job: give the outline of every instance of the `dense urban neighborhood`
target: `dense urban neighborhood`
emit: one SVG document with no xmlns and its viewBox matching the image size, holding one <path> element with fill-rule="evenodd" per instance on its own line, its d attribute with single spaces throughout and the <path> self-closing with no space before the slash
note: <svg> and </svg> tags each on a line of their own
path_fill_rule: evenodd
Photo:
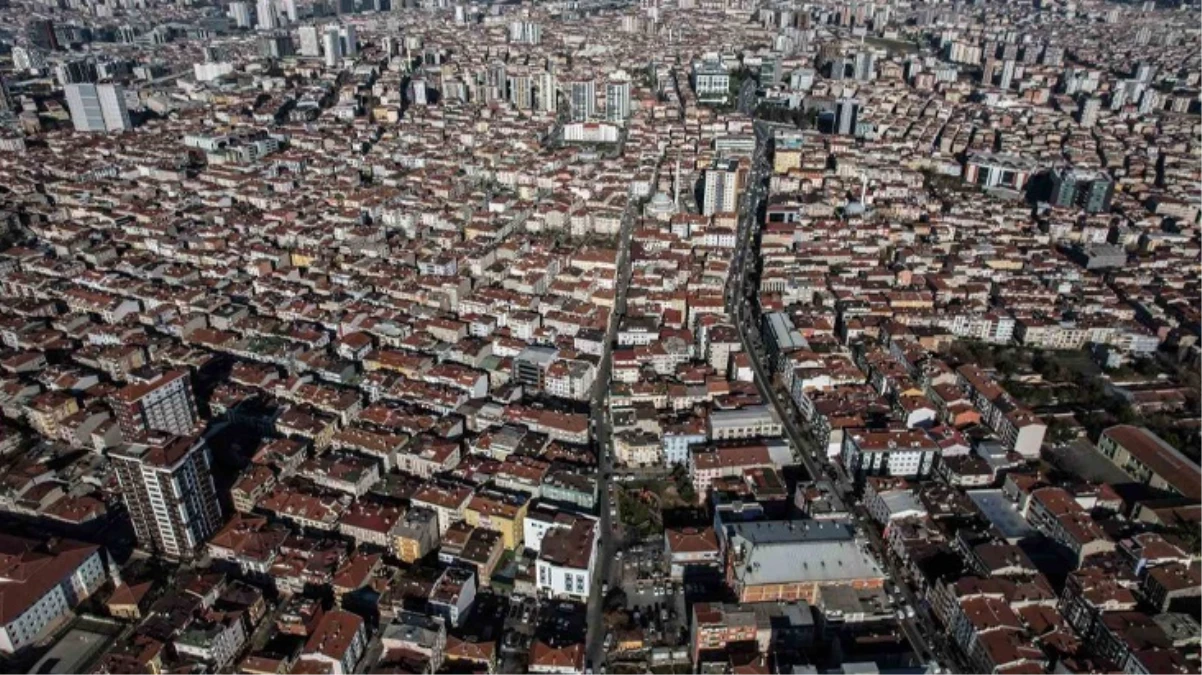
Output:
<svg viewBox="0 0 1202 675">
<path fill-rule="evenodd" d="M 0 0 L 0 670 L 35 673 L 782 673 L 1197 673 L 1202 666 L 1202 472 L 1199 468 L 1202 262 L 1202 15 L 1197 2 L 1070 0 L 514 0 Z"/>
</svg>

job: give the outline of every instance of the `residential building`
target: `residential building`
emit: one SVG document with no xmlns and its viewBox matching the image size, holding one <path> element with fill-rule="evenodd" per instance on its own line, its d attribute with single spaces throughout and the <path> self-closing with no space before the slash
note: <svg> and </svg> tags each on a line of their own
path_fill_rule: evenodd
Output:
<svg viewBox="0 0 1202 675">
<path fill-rule="evenodd" d="M 125 503 L 141 548 L 173 558 L 190 558 L 200 553 L 207 539 L 220 527 L 222 515 L 212 475 L 210 450 L 202 437 L 173 435 L 154 431 L 136 442 L 129 442 L 113 450 L 111 456 Z"/>
<path fill-rule="evenodd" d="M 103 585 L 107 579 L 104 555 L 100 547 L 64 539 L 57 539 L 41 542 L 0 533 L 0 560 L 4 561 L 0 575 L 0 652 L 12 654 L 45 637 L 44 632 L 71 615 L 71 610 Z"/>
<path fill-rule="evenodd" d="M 133 128 L 125 98 L 125 90 L 119 85 L 113 84 L 71 83 L 64 87 L 72 121 L 77 132 L 109 132 L 129 130 Z"/>
<path fill-rule="evenodd" d="M 125 439 L 133 440 L 148 432 L 156 430 L 178 435 L 185 435 L 192 432 L 198 420 L 198 413 L 188 372 L 183 370 L 164 370 L 146 367 L 130 373 L 130 383 L 115 392 L 109 399 Z"/>
</svg>

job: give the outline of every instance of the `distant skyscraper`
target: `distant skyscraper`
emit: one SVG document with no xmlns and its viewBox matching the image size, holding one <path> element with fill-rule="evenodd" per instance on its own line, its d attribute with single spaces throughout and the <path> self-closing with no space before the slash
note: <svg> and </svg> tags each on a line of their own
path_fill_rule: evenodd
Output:
<svg viewBox="0 0 1202 675">
<path fill-rule="evenodd" d="M 1049 202 L 1056 207 L 1068 208 L 1075 204 L 1077 198 L 1078 184 L 1080 180 L 1079 175 L 1071 169 L 1054 169 L 1052 173 L 1052 191 Z"/>
<path fill-rule="evenodd" d="M 181 436 L 156 432 L 138 442 L 121 445 L 109 453 L 120 485 L 123 500 L 135 530 L 139 548 L 177 559 L 194 557 L 201 552 L 207 540 L 221 525 L 221 512 L 212 475 L 210 450 L 199 435 Z"/>
<path fill-rule="evenodd" d="M 98 78 L 96 64 L 88 60 L 73 60 L 59 63 L 55 68 L 55 76 L 59 83 L 64 86 L 76 83 L 95 82 Z"/>
<path fill-rule="evenodd" d="M 1135 75 L 1135 79 L 1139 82 L 1145 84 L 1150 83 L 1155 73 L 1155 67 L 1153 64 L 1146 62 L 1140 62 L 1137 67 Z"/>
<path fill-rule="evenodd" d="M 12 53 L 14 66 L 17 71 L 41 70 L 46 67 L 46 60 L 44 55 L 38 50 L 34 48 L 27 48 L 18 46 L 13 48 Z"/>
<path fill-rule="evenodd" d="M 352 58 L 356 57 L 358 53 L 358 43 L 356 27 L 350 24 L 344 24 L 339 30 L 343 53 L 344 57 Z"/>
<path fill-rule="evenodd" d="M 516 72 L 508 77 L 508 99 L 514 107 L 520 110 L 528 110 L 534 107 L 531 77 L 525 72 Z"/>
<path fill-rule="evenodd" d="M 338 26 L 326 26 L 323 38 L 323 45 L 324 57 L 326 66 L 331 67 L 337 66 L 340 61 L 342 56 L 341 49 L 341 41 Z"/>
<path fill-rule="evenodd" d="M 305 25 L 298 28 L 299 44 L 299 53 L 303 56 L 316 57 L 321 55 L 321 44 L 318 27 L 310 25 Z"/>
<path fill-rule="evenodd" d="M 48 19 L 35 19 L 27 22 L 27 35 L 30 41 L 33 45 L 42 49 L 52 51 L 60 49 L 60 47 L 57 37 L 54 23 Z"/>
<path fill-rule="evenodd" d="M 281 15 L 287 19 L 289 23 L 295 23 L 298 19 L 298 14 L 295 0 L 280 0 Z"/>
<path fill-rule="evenodd" d="M 514 21 L 509 25 L 510 41 L 516 43 L 522 43 L 536 45 L 541 43 L 541 25 L 535 22 L 523 21 Z"/>
<path fill-rule="evenodd" d="M 119 85 L 82 83 L 66 85 L 65 90 L 68 106 L 75 129 L 82 132 L 98 132 L 127 130 L 132 128 L 123 90 Z"/>
<path fill-rule="evenodd" d="M 557 88 L 555 76 L 553 72 L 545 71 L 536 76 L 535 80 L 536 94 L 536 108 L 542 112 L 552 112 L 557 110 Z"/>
<path fill-rule="evenodd" d="M 8 112 L 13 111 L 15 107 L 15 103 L 8 88 L 7 84 L 1 76 L 0 79 L 0 112 Z"/>
<path fill-rule="evenodd" d="M 593 80 L 573 81 L 570 86 L 571 116 L 573 121 L 586 121 L 596 117 L 596 86 Z"/>
<path fill-rule="evenodd" d="M 851 135 L 855 133 L 856 126 L 860 104 L 858 100 L 853 98 L 839 98 L 836 103 L 836 125 L 835 132 L 839 135 Z"/>
<path fill-rule="evenodd" d="M 855 62 L 845 57 L 841 56 L 834 59 L 831 64 L 831 70 L 830 79 L 838 81 L 845 79 L 849 64 L 853 64 Z"/>
<path fill-rule="evenodd" d="M 280 23 L 278 19 L 276 6 L 274 0 L 258 0 L 256 13 L 257 27 L 261 30 L 273 30 L 279 27 Z"/>
<path fill-rule="evenodd" d="M 625 71 L 619 70 L 611 75 L 606 85 L 606 120 L 613 122 L 622 122 L 629 118 L 631 111 L 631 79 Z"/>
<path fill-rule="evenodd" d="M 855 79 L 862 82 L 874 80 L 875 76 L 875 55 L 869 51 L 862 51 L 855 54 Z"/>
<path fill-rule="evenodd" d="M 1114 184 L 1106 175 L 1099 175 L 1089 182 L 1087 187 L 1082 191 L 1078 202 L 1087 213 L 1100 213 L 1109 211 L 1113 194 Z"/>
<path fill-rule="evenodd" d="M 1053 205 L 1066 208 L 1075 205 L 1079 206 L 1089 213 L 1100 213 L 1109 211 L 1113 194 L 1114 183 L 1106 173 L 1083 171 L 1069 168 L 1059 168 L 1052 171 L 1052 192 L 1050 201 Z"/>
<path fill-rule="evenodd" d="M 413 105 L 424 106 L 428 104 L 427 85 L 424 79 L 415 78 L 410 81 L 410 94 L 409 98 Z"/>
<path fill-rule="evenodd" d="M 1123 82 L 1112 88 L 1110 95 L 1109 107 L 1111 111 L 1119 111 L 1127 104 L 1128 100 L 1129 89 L 1125 84 L 1131 80 Z"/>
<path fill-rule="evenodd" d="M 260 37 L 258 42 L 259 48 L 259 52 L 262 57 L 276 59 L 285 58 L 293 55 L 294 51 L 293 42 L 290 35 L 283 33 L 273 32 Z"/>
<path fill-rule="evenodd" d="M 249 3 L 244 1 L 239 1 L 230 3 L 230 15 L 233 20 L 236 27 L 241 28 L 248 28 L 252 27 L 252 18 L 251 7 Z"/>
<path fill-rule="evenodd" d="M 1050 66 L 1059 66 L 1063 65 L 1064 48 L 1057 46 L 1048 45 L 1044 47 L 1041 59 L 1044 64 Z"/>
<path fill-rule="evenodd" d="M 1095 125 L 1103 103 L 1099 97 L 1089 97 L 1081 100 L 1079 111 L 1078 120 L 1082 127 L 1091 127 Z"/>
<path fill-rule="evenodd" d="M 1138 110 L 1141 115 L 1146 115 L 1161 109 L 1163 105 L 1160 93 L 1153 89 L 1145 89 L 1142 93 L 1140 97 Z"/>
<path fill-rule="evenodd" d="M 1006 59 L 1003 63 L 1001 70 L 1001 78 L 999 84 L 1000 87 L 1005 90 L 1010 90 L 1012 85 L 1016 67 L 1016 62 L 1012 59 Z"/>
</svg>

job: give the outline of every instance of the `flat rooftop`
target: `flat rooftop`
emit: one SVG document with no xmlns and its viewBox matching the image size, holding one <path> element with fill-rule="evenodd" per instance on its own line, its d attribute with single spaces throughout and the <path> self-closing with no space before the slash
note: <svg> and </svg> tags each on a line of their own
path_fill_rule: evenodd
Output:
<svg viewBox="0 0 1202 675">
<path fill-rule="evenodd" d="M 1000 489 L 987 489 L 985 490 L 968 490 L 967 494 L 984 516 L 995 527 L 1009 540 L 1017 540 L 1036 534 L 1036 530 L 1020 515 L 1012 502 L 1006 498 Z"/>
</svg>

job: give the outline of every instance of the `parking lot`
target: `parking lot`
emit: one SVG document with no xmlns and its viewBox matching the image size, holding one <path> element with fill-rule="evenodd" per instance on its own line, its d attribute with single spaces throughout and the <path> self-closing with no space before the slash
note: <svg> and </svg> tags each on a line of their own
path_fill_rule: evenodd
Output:
<svg viewBox="0 0 1202 675">
<path fill-rule="evenodd" d="M 642 631 L 646 637 L 646 645 L 653 646 L 681 644 L 682 634 L 686 636 L 688 624 L 682 587 L 669 579 L 663 559 L 662 543 L 651 541 L 634 546 L 620 553 L 621 557 L 616 560 L 621 576 L 621 587 L 626 596 L 626 608 L 632 612 L 632 627 Z"/>
</svg>

